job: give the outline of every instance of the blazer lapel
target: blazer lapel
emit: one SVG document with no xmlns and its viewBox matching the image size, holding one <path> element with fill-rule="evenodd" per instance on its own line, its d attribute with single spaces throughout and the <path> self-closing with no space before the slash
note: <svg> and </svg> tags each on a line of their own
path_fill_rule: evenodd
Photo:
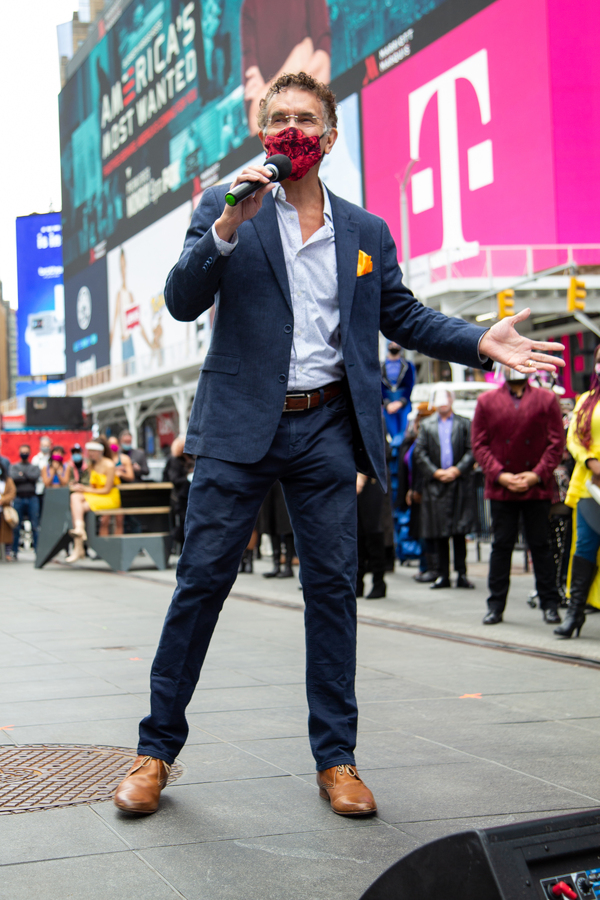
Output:
<svg viewBox="0 0 600 900">
<path fill-rule="evenodd" d="M 353 220 L 343 208 L 343 204 L 337 196 L 329 192 L 334 223 L 338 284 L 338 297 L 340 312 L 340 324 L 342 347 L 346 342 L 357 277 L 357 269 L 360 238 L 360 228 L 358 222 Z"/>
<path fill-rule="evenodd" d="M 262 208 L 251 220 L 257 232 L 260 241 L 289 307 L 293 311 L 291 296 L 281 238 L 273 196 L 270 192 L 264 199 Z"/>
</svg>

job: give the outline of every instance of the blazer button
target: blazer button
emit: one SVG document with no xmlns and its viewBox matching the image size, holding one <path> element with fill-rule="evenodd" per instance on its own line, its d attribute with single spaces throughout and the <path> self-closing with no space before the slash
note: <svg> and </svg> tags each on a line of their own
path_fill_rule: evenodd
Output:
<svg viewBox="0 0 600 900">
<path fill-rule="evenodd" d="M 284 332 L 287 334 L 291 333 L 292 329 L 292 327 L 290 324 L 286 324 L 284 328 Z"/>
<path fill-rule="evenodd" d="M 284 383 L 287 381 L 287 377 L 285 375 L 281 374 L 278 379 L 280 383 Z"/>
<path fill-rule="evenodd" d="M 507 439 L 506 442 L 507 445 L 510 444 L 510 439 Z"/>
</svg>

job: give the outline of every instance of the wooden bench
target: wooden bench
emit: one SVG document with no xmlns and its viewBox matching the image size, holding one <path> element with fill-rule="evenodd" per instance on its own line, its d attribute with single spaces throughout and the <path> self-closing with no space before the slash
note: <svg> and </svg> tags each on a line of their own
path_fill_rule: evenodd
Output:
<svg viewBox="0 0 600 900">
<path fill-rule="evenodd" d="M 115 571 L 128 571 L 135 557 L 143 550 L 149 555 L 159 569 L 166 569 L 172 542 L 170 531 L 170 496 L 173 485 L 169 482 L 135 482 L 120 485 L 121 507 L 114 509 L 90 511 L 86 514 L 87 545 Z M 66 549 L 72 539 L 68 533 L 72 525 L 68 488 L 54 488 L 46 491 L 36 557 L 36 568 L 41 568 L 62 549 Z M 140 530 L 133 533 L 102 535 L 97 534 L 97 519 L 103 516 L 115 517 L 120 515 L 133 517 Z"/>
<path fill-rule="evenodd" d="M 170 495 L 173 485 L 169 482 L 134 482 L 120 484 L 121 507 L 116 509 L 92 511 L 86 514 L 86 528 L 88 535 L 88 545 L 116 571 L 128 571 L 138 553 L 143 550 L 152 558 L 158 569 L 166 569 L 172 543 L 170 531 Z M 140 527 L 139 531 L 123 534 L 100 535 L 96 533 L 96 519 L 105 516 L 122 516 L 132 516 Z"/>
</svg>

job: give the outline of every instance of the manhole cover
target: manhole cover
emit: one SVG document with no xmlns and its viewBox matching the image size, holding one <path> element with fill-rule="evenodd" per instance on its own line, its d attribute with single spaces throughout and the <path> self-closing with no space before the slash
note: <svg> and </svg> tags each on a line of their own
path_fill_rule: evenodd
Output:
<svg viewBox="0 0 600 900">
<path fill-rule="evenodd" d="M 114 747 L 65 745 L 30 745 L 20 747 L 0 748 L 0 815 L 97 802 L 109 800 L 137 755 L 135 750 Z M 184 767 L 176 763 L 172 767 L 169 784 L 180 777 Z"/>
</svg>

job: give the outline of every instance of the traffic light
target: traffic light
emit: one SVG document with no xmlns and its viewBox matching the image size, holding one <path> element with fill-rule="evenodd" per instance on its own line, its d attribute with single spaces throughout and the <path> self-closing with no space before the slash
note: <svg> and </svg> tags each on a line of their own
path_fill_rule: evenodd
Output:
<svg viewBox="0 0 600 900">
<path fill-rule="evenodd" d="M 585 298 L 587 293 L 585 289 L 585 282 L 574 277 L 571 276 L 567 293 L 567 312 L 574 312 L 578 310 L 584 311 L 585 307 Z"/>
<path fill-rule="evenodd" d="M 514 314 L 514 289 L 507 289 L 497 294 L 498 312 L 498 318 L 501 319 Z"/>
</svg>

